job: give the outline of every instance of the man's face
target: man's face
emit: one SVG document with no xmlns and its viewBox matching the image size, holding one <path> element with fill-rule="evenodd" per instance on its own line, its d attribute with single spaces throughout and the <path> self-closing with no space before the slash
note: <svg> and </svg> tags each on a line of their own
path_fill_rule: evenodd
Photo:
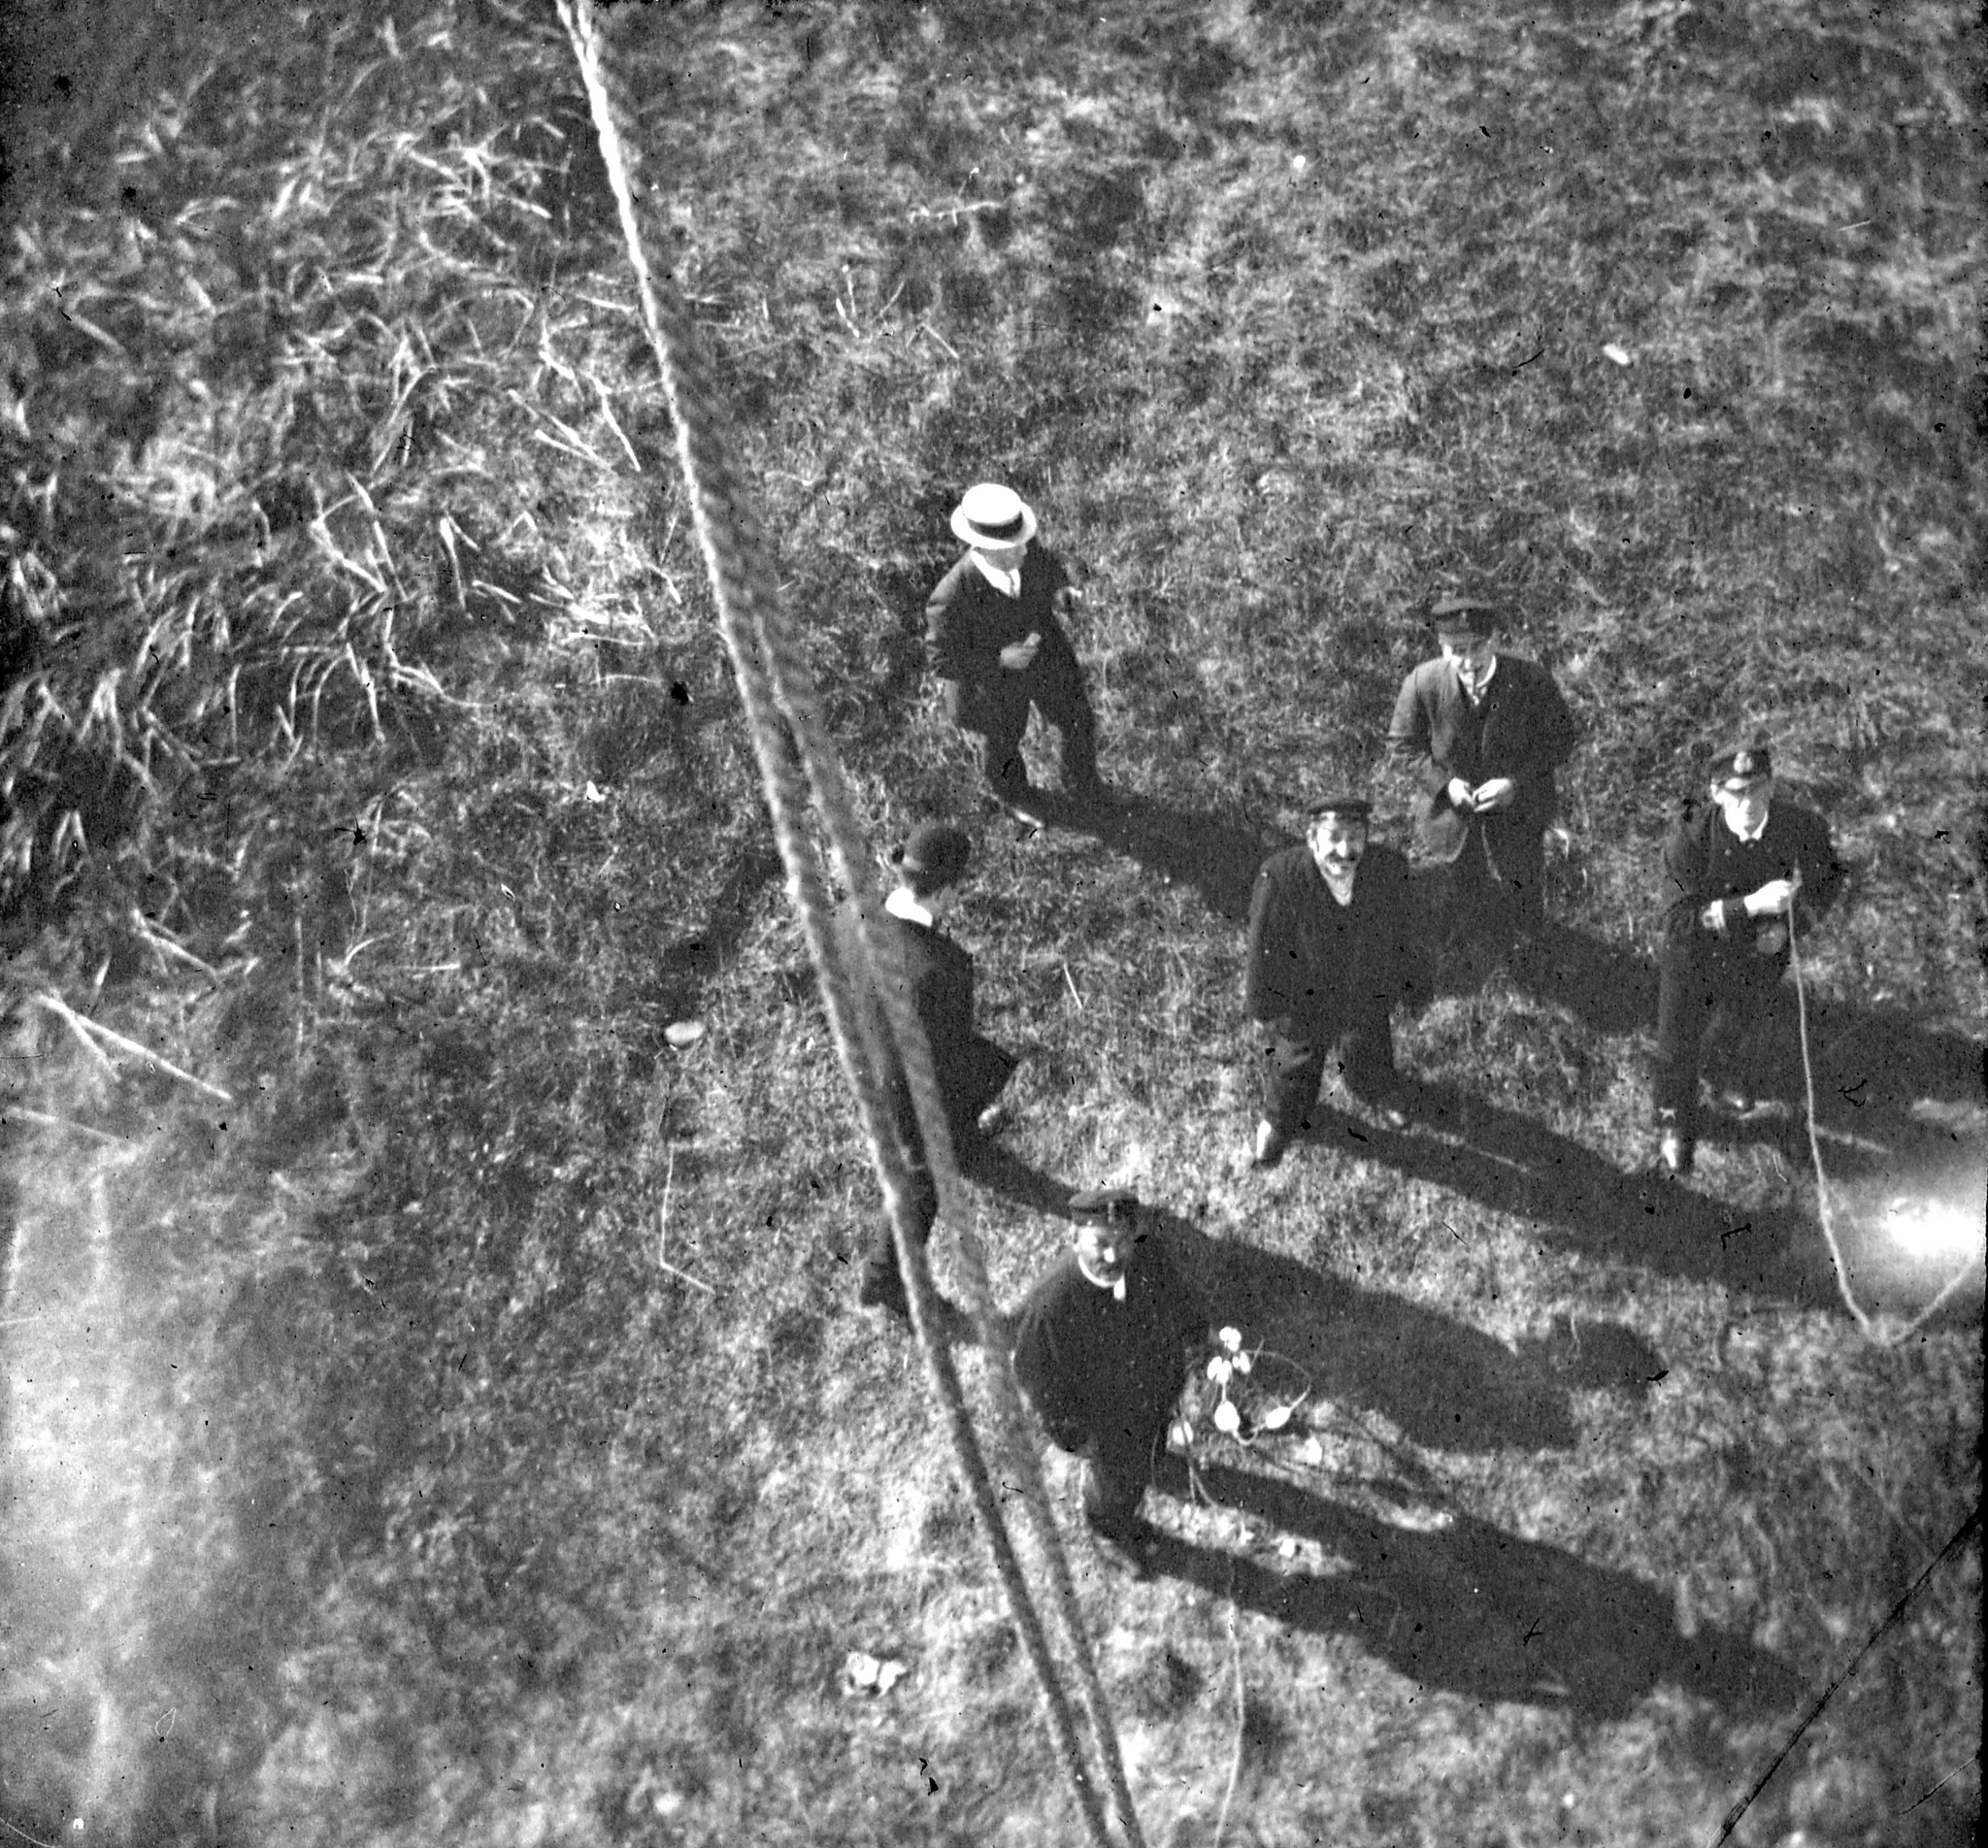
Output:
<svg viewBox="0 0 1988 1848">
<path fill-rule="evenodd" d="M 1458 635 L 1438 638 L 1442 658 L 1455 666 L 1461 678 L 1468 684 L 1474 686 L 1489 671 L 1495 655 L 1495 633 L 1481 636 Z"/>
<path fill-rule="evenodd" d="M 1004 545 L 984 544 L 975 547 L 991 567 L 1002 571 L 1011 571 L 1019 568 L 1026 554 L 1027 548 L 1026 542 Z"/>
<path fill-rule="evenodd" d="M 1773 777 L 1767 774 L 1746 777 L 1733 776 L 1712 785 L 1711 792 L 1729 826 L 1736 833 L 1750 833 L 1761 825 L 1768 815 L 1773 789 Z"/>
<path fill-rule="evenodd" d="M 1132 1229 L 1121 1220 L 1089 1219 L 1079 1222 L 1076 1235 L 1076 1248 L 1081 1267 L 1093 1281 L 1110 1288 L 1124 1276 L 1132 1244 Z"/>
<path fill-rule="evenodd" d="M 1321 873 L 1330 878 L 1351 877 L 1367 845 L 1368 829 L 1365 820 L 1351 816 L 1329 813 L 1314 818 L 1308 839 L 1312 856 Z"/>
</svg>

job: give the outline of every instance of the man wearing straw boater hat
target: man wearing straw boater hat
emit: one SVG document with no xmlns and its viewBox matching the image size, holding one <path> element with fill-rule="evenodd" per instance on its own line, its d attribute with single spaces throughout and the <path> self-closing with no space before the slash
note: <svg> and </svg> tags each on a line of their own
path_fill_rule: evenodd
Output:
<svg viewBox="0 0 1988 1848">
<path fill-rule="evenodd" d="M 1341 794 L 1314 805 L 1305 843 L 1272 855 L 1260 869 L 1252 896 L 1244 987 L 1245 1012 L 1259 1025 L 1263 1110 L 1249 1154 L 1252 1166 L 1269 1169 L 1280 1159 L 1292 1137 L 1308 1124 L 1330 1062 L 1350 1090 L 1394 1129 L 1406 1127 L 1408 1092 L 1397 1072 L 1390 1015 L 1394 1005 L 1422 986 L 1423 973 L 1405 858 L 1393 849 L 1369 843 L 1371 805 L 1365 797 Z"/>
<path fill-rule="evenodd" d="M 1437 602 L 1429 613 L 1441 654 L 1413 669 L 1400 690 L 1387 736 L 1392 753 L 1407 759 L 1423 794 L 1415 838 L 1424 859 L 1445 869 L 1444 935 L 1452 945 L 1476 937 L 1502 950 L 1514 935 L 1530 939 L 1542 921 L 1543 835 L 1558 807 L 1554 773 L 1574 753 L 1578 730 L 1549 674 L 1537 663 L 1499 651 L 1498 611 L 1485 601 L 1452 596 Z"/>
<path fill-rule="evenodd" d="M 1016 1060 L 974 1029 L 974 963 L 970 953 L 939 926 L 941 918 L 953 908 L 971 858 L 971 843 L 964 830 L 929 822 L 914 830 L 898 859 L 900 880 L 884 899 L 885 919 L 901 980 L 927 1040 L 957 1160 L 971 1161 L 992 1117 L 994 1101 L 1012 1073 Z M 938 1214 L 938 1199 L 905 1070 L 884 1026 L 881 998 L 873 988 L 858 986 L 858 1026 L 883 1080 L 911 1190 L 917 1238 L 924 1242 Z M 888 1218 L 881 1225 L 860 1271 L 857 1302 L 909 1317 L 909 1305 Z M 862 969 L 854 906 L 845 906 L 837 920 L 845 967 Z"/>
<path fill-rule="evenodd" d="M 1190 1371 L 1192 1348 L 1208 1336 L 1209 1307 L 1143 1219 L 1140 1201 L 1126 1188 L 1105 1188 L 1078 1193 L 1068 1204 L 1075 1226 L 1074 1248 L 1034 1284 L 1018 1315 L 1012 1360 L 1017 1381 L 1054 1444 L 1083 1461 L 1082 1509 L 1092 1532 L 1137 1556 L 1153 1534 L 1138 1510 L 1164 1446 L 1174 1408 Z"/>
<path fill-rule="evenodd" d="M 1781 976 L 1791 962 L 1793 935 L 1806 935 L 1836 901 L 1846 869 L 1836 857 L 1827 822 L 1815 811 L 1776 798 L 1768 743 L 1722 747 L 1707 762 L 1708 801 L 1687 803 L 1663 843 L 1664 934 L 1659 965 L 1659 1014 L 1653 1090 L 1663 1166 L 1673 1174 L 1692 1168 L 1700 1126 L 1700 1070 L 1709 1061 L 1729 1110 L 1743 1117 L 1790 1076 L 1786 1045 L 1774 1051 L 1768 1042 L 1787 1038 Z"/>
<path fill-rule="evenodd" d="M 1062 563 L 1045 547 L 1036 544 L 1037 517 L 1012 488 L 987 481 L 970 488 L 951 516 L 951 529 L 968 548 L 931 594 L 926 607 L 928 653 L 934 672 L 950 686 L 949 705 L 959 725 L 982 740 L 983 768 L 997 800 L 1013 814 L 1041 826 L 1044 809 L 1019 751 L 1031 706 L 1060 734 L 1060 769 L 1066 794 L 1088 805 L 1105 799 L 1097 774 L 1095 723 L 1077 659 L 1059 619 L 1077 596 Z"/>
</svg>

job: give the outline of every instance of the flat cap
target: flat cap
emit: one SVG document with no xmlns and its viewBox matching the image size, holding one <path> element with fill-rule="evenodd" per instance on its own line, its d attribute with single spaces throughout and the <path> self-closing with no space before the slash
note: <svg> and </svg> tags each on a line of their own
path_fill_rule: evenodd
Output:
<svg viewBox="0 0 1988 1848">
<path fill-rule="evenodd" d="M 1746 780 L 1772 775 L 1770 746 L 1766 741 L 1760 740 L 1746 744 L 1723 747 L 1706 759 L 1706 772 L 1711 782 L 1723 784 L 1731 780 Z"/>
<path fill-rule="evenodd" d="M 956 883 L 966 871 L 973 850 L 970 837 L 956 825 L 927 822 L 912 832 L 899 858 L 903 872 L 917 876 L 928 889 L 938 889 Z"/>
<path fill-rule="evenodd" d="M 1083 1190 L 1072 1196 L 1068 1205 L 1068 1213 L 1074 1218 L 1097 1218 L 1111 1221 L 1132 1218 L 1140 1204 L 1136 1195 L 1131 1189 L 1122 1187 L 1103 1187 Z"/>
<path fill-rule="evenodd" d="M 1365 821 L 1371 818 L 1373 805 L 1368 798 L 1349 793 L 1341 793 L 1313 803 L 1307 811 L 1313 819 L 1334 815 Z"/>
<path fill-rule="evenodd" d="M 1439 639 L 1453 637 L 1480 638 L 1491 633 L 1498 625 L 1499 611 L 1494 604 L 1465 596 L 1449 596 L 1437 601 L 1430 609 L 1429 619 Z"/>
</svg>

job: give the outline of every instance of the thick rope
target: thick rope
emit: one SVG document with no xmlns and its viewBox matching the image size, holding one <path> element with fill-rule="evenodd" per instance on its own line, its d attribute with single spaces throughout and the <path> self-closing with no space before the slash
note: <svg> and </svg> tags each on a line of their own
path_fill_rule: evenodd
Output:
<svg viewBox="0 0 1988 1848">
<path fill-rule="evenodd" d="M 1799 1037 L 1805 1083 L 1806 1126 L 1817 1186 L 1818 1217 L 1833 1263 L 1839 1294 L 1863 1335 L 1879 1345 L 1894 1345 L 1908 1338 L 1932 1320 L 1974 1271 L 1976 1260 L 1970 1258 L 1921 1311 L 1894 1333 L 1860 1305 L 1850 1284 L 1846 1263 L 1835 1230 L 1829 1181 L 1824 1167 L 1816 1122 L 1816 1091 L 1807 1016 L 1805 974 L 1796 940 L 1794 904 L 1786 913 L 1792 973 L 1797 1002 Z"/>
<path fill-rule="evenodd" d="M 1016 1436 L 1025 1427 L 981 1252 L 965 1221 L 964 1197 L 929 1050 L 902 986 L 867 867 L 860 829 L 804 662 L 781 617 L 748 494 L 732 461 L 695 329 L 677 292 L 649 264 L 640 214 L 634 113 L 616 84 L 590 0 L 555 0 L 586 87 L 637 283 L 643 317 L 679 435 L 679 458 L 774 821 L 789 890 L 822 986 L 830 1026 L 885 1196 L 917 1340 L 947 1418 L 949 1435 L 1025 1646 L 1042 1683 L 1053 1735 L 1094 1841 L 1109 1842 L 1100 1798 L 1083 1763 L 1066 1695 L 1003 1517 L 945 1339 L 925 1253 L 913 1235 L 906 1158 L 854 1022 L 849 981 L 828 928 L 828 904 L 813 846 L 800 820 L 809 793 L 826 824 L 832 866 L 858 908 L 862 956 L 885 978 L 874 982 L 908 1077 L 946 1222 L 958 1238 L 971 1306 L 988 1355 L 998 1421 L 1036 1528 L 1120 1828 L 1131 1848 L 1143 1848 L 1115 1735 L 1032 1444 Z"/>
</svg>

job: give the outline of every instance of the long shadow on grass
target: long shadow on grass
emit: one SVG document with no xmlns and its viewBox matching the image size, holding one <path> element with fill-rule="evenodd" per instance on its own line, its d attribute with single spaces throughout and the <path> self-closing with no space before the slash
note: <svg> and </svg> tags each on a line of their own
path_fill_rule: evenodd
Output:
<svg viewBox="0 0 1988 1848">
<path fill-rule="evenodd" d="M 1276 1570 L 1244 1558 L 1162 1534 L 1150 1567 L 1291 1626 L 1324 1634 L 1344 1634 L 1413 1682 L 1476 1698 L 1564 1706 L 1588 1721 L 1619 1720 L 1659 1686 L 1672 1684 L 1732 1712 L 1763 1713 L 1791 1704 L 1803 1688 L 1789 1666 L 1737 1634 L 1706 1626 L 1688 1638 L 1677 1630 L 1671 1597 L 1629 1573 L 1588 1564 L 1563 1549 L 1522 1537 L 1459 1512 L 1435 1531 L 1394 1525 L 1271 1476 L 1213 1464 L 1199 1470 L 1202 1486 L 1214 1501 L 1320 1546 L 1339 1569 L 1323 1572 Z M 1186 1486 L 1176 1459 L 1158 1485 L 1178 1495 Z"/>
<path fill-rule="evenodd" d="M 1403 1298 L 1313 1270 L 1294 1258 L 1237 1240 L 1211 1239 L 1176 1215 L 1147 1209 L 1182 1271 L 1202 1291 L 1214 1323 L 1237 1327 L 1247 1344 L 1274 1357 L 1281 1378 L 1294 1368 L 1317 1402 L 1381 1414 L 1413 1443 L 1435 1449 L 1474 1452 L 1568 1448 L 1577 1438 L 1569 1395 L 1570 1387 L 1609 1387 L 1640 1395 L 1667 1370 L 1663 1357 L 1626 1327 L 1608 1322 L 1570 1326 L 1517 1352 L 1478 1329 Z"/>
<path fill-rule="evenodd" d="M 1808 1036 L 1816 1080 L 1818 1121 L 1839 1133 L 1849 1150 L 1914 1149 L 1939 1139 L 1953 1106 L 1979 1106 L 1983 1097 L 1983 1047 L 1966 1035 L 1914 1019 L 1901 1009 L 1809 995 Z M 1659 980 L 1654 961 L 1565 924 L 1549 924 L 1535 948 L 1507 959 L 1506 974 L 1514 986 L 1567 1009 L 1599 1032 L 1617 1036 L 1654 1030 Z M 1793 1043 L 1795 1003 L 1791 983 L 1784 983 L 1783 1005 L 1789 1040 L 1785 1076 L 1792 1087 L 1800 1084 L 1799 1051 Z M 1445 966 L 1441 987 L 1453 989 L 1478 986 L 1487 972 L 1467 962 Z"/>
<path fill-rule="evenodd" d="M 1165 882 L 1193 885 L 1214 911 L 1240 925 L 1246 922 L 1255 874 L 1267 855 L 1297 842 L 1277 831 L 1265 832 L 1230 817 L 1188 810 L 1141 795 L 1125 794 L 1105 809 L 1056 810 L 1047 817 L 1056 823 L 1092 834 L 1103 843 L 1129 856 Z"/>
<path fill-rule="evenodd" d="M 1314 1107 L 1309 1140 L 1330 1153 L 1372 1160 L 1524 1221 L 1542 1238 L 1588 1256 L 1665 1275 L 1695 1278 L 1812 1306 L 1824 1306 L 1830 1299 L 1825 1280 L 1788 1259 L 1801 1240 L 1791 1211 L 1754 1208 L 1745 1213 L 1654 1170 L 1626 1171 L 1542 1123 L 1449 1087 L 1430 1086 L 1424 1126 L 1397 1133 L 1322 1102 Z"/>
</svg>

